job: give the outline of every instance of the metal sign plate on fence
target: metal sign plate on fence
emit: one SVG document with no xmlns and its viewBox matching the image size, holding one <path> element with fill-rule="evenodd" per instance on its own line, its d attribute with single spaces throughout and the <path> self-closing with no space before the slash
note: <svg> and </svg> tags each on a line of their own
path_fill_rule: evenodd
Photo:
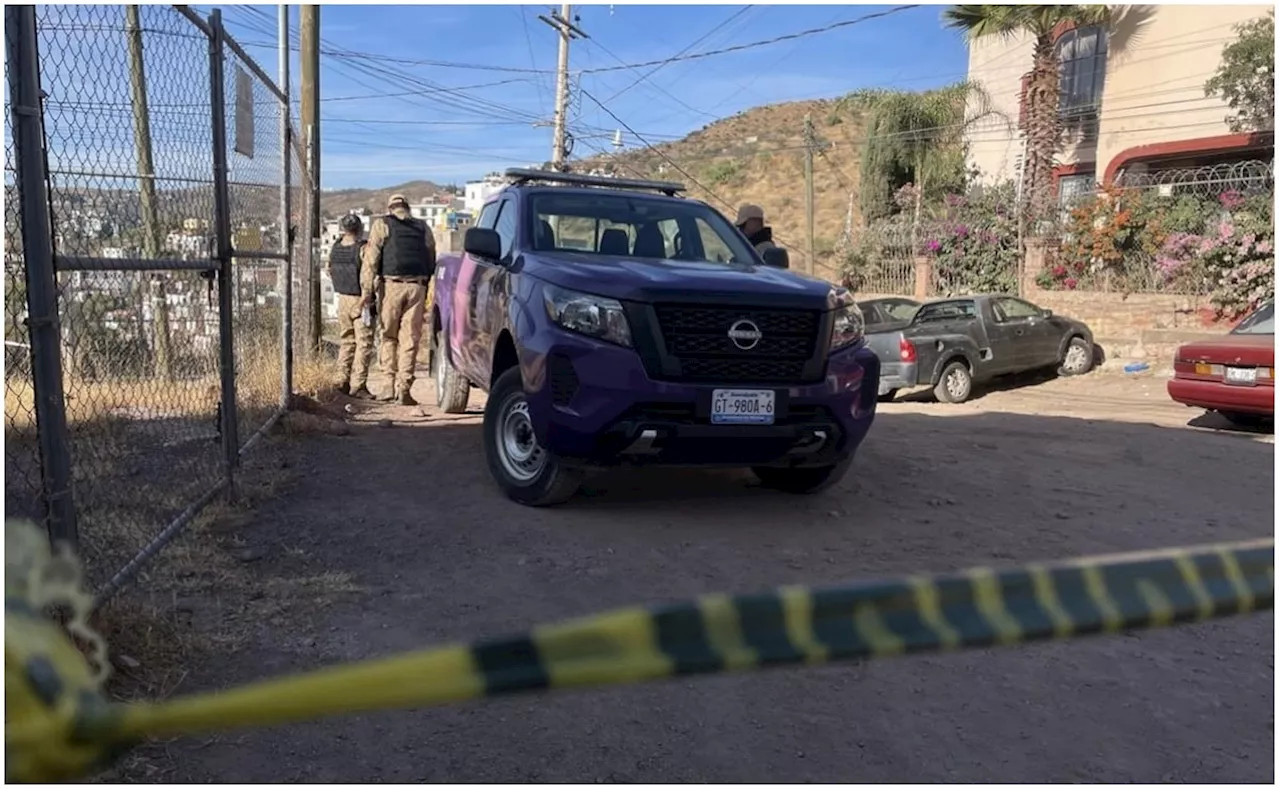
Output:
<svg viewBox="0 0 1280 789">
<path fill-rule="evenodd" d="M 234 150 L 245 157 L 252 159 L 254 155 L 254 126 L 253 83 L 252 78 L 248 72 L 237 66 L 236 71 L 235 135 Z"/>
</svg>

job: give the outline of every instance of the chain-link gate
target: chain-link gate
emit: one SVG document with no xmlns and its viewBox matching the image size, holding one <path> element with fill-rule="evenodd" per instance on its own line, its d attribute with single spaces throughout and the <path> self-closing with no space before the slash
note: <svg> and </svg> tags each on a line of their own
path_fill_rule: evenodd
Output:
<svg viewBox="0 0 1280 789">
<path fill-rule="evenodd" d="M 219 13 L 203 19 L 184 6 L 41 5 L 6 8 L 9 102 L 6 157 L 6 513 L 44 520 L 53 539 L 77 545 L 103 600 L 116 591 L 211 500 L 234 487 L 240 456 L 287 408 L 291 377 L 288 304 L 292 298 L 291 179 L 302 174 L 290 128 L 288 98 L 222 29 Z"/>
</svg>

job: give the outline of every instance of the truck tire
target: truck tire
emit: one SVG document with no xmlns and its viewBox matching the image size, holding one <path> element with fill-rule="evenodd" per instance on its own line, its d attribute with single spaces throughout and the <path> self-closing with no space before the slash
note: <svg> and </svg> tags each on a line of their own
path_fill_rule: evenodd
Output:
<svg viewBox="0 0 1280 789">
<path fill-rule="evenodd" d="M 945 366 L 934 389 L 935 400 L 944 403 L 961 403 L 969 399 L 972 393 L 973 384 L 971 372 L 964 361 L 957 360 L 949 363 Z"/>
<path fill-rule="evenodd" d="M 555 456 L 538 445 L 530 418 L 527 401 L 519 367 L 511 367 L 500 375 L 490 391 L 484 412 L 483 433 L 486 459 L 492 476 L 499 487 L 509 499 L 527 506 L 548 506 L 564 502 L 576 493 L 583 478 L 581 471 L 564 467 Z"/>
<path fill-rule="evenodd" d="M 465 412 L 468 404 L 470 388 L 470 384 L 454 367 L 448 359 L 445 333 L 442 329 L 436 334 L 430 358 L 431 372 L 435 387 L 438 408 L 448 414 L 460 414 Z"/>
<path fill-rule="evenodd" d="M 1077 336 L 1071 338 L 1064 351 L 1063 358 L 1058 371 L 1061 376 L 1076 376 L 1086 374 L 1093 368 L 1094 358 L 1092 346 L 1082 338 Z"/>
<path fill-rule="evenodd" d="M 753 467 L 752 471 L 757 476 L 764 487 L 793 494 L 811 494 L 821 492 L 842 479 L 853 461 L 851 456 L 831 466 L 790 468 L 770 467 Z"/>
</svg>

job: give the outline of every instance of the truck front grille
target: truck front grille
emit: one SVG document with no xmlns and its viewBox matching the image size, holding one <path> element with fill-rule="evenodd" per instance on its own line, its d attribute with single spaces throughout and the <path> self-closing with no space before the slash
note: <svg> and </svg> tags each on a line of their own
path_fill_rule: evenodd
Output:
<svg viewBox="0 0 1280 789">
<path fill-rule="evenodd" d="M 821 312 L 810 310 L 785 310 L 657 304 L 655 310 L 665 352 L 679 362 L 681 380 L 713 383 L 744 384 L 794 383 L 803 380 L 806 365 L 817 351 Z M 754 346 L 746 349 L 738 347 L 730 336 L 730 329 L 741 321 L 748 321 L 759 330 L 760 338 Z"/>
</svg>

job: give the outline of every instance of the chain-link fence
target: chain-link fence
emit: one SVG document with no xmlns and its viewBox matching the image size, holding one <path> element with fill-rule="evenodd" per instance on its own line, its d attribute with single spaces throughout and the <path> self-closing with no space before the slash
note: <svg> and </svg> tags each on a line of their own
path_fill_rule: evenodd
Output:
<svg viewBox="0 0 1280 789">
<path fill-rule="evenodd" d="M 223 32 L 216 13 L 206 22 L 183 6 L 46 5 L 6 9 L 10 97 L 40 105 L 41 113 L 6 112 L 6 125 L 21 125 L 14 149 L 6 148 L 6 481 L 7 510 L 49 518 L 53 538 L 78 541 L 92 580 L 109 596 L 205 504 L 233 483 L 242 447 L 280 414 L 288 391 L 282 303 L 289 295 L 284 198 L 290 188 L 282 161 L 290 155 L 295 180 L 302 171 L 285 142 L 286 98 Z M 26 296 L 46 284 L 55 287 L 57 322 L 39 320 L 39 299 Z M 62 462 L 71 484 L 52 483 Z M 49 229 L 32 243 L 32 233 L 43 224 Z M 52 322 L 50 336 L 35 330 Z"/>
<path fill-rule="evenodd" d="M 1047 235 L 1052 242 L 1044 271 L 1039 275 L 1039 285 L 1044 288 L 1130 293 L 1169 293 L 1209 297 L 1220 287 L 1223 278 L 1234 278 L 1236 270 L 1274 259 L 1273 242 L 1274 160 L 1249 160 L 1195 167 L 1131 170 L 1121 173 L 1113 186 L 1066 200 L 1060 217 Z"/>
</svg>

